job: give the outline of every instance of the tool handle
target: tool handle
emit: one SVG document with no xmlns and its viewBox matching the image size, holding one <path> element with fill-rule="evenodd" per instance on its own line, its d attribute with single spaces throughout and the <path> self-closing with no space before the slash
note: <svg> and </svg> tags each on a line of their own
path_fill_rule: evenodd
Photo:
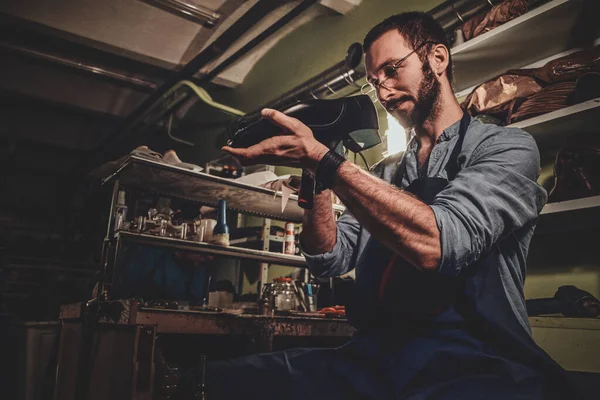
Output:
<svg viewBox="0 0 600 400">
<path fill-rule="evenodd" d="M 303 170 L 301 183 L 299 193 L 298 203 L 301 208 L 309 210 L 313 208 L 314 203 L 315 187 L 315 182 L 313 177 L 307 170 Z"/>
</svg>

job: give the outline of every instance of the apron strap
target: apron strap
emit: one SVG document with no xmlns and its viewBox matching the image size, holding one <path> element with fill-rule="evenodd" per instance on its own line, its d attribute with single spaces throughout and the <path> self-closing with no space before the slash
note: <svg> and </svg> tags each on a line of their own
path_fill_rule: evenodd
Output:
<svg viewBox="0 0 600 400">
<path fill-rule="evenodd" d="M 467 112 L 463 110 L 463 115 L 461 118 L 459 127 L 458 140 L 454 147 L 445 169 L 448 177 L 448 181 L 452 181 L 455 178 L 459 171 L 458 161 L 458 157 L 462 149 L 462 147 L 466 133 L 471 121 L 471 117 Z M 406 166 L 406 151 L 405 151 L 397 169 L 393 176 L 391 183 L 400 188 L 402 187 L 402 182 L 405 174 Z"/>
<path fill-rule="evenodd" d="M 467 112 L 463 110 L 463 115 L 460 122 L 459 133 L 459 137 L 456 143 L 452 152 L 449 160 L 446 166 L 447 177 L 448 181 L 452 181 L 455 178 L 459 171 L 458 161 L 458 157 L 461 151 L 462 151 L 462 147 L 466 133 L 466 132 L 471 121 L 471 117 Z"/>
</svg>

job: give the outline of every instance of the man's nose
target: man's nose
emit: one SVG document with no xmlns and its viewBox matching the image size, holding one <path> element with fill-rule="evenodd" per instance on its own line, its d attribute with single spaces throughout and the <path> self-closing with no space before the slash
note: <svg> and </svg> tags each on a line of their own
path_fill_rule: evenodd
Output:
<svg viewBox="0 0 600 400">
<path fill-rule="evenodd" d="M 382 85 L 379 85 L 377 89 L 377 96 L 380 102 L 385 106 L 385 104 L 392 96 L 393 95 L 392 90 Z"/>
</svg>

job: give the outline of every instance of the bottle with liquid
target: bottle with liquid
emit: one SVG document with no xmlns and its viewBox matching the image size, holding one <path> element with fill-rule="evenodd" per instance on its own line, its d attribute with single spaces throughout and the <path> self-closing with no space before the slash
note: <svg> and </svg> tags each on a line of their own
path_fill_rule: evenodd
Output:
<svg viewBox="0 0 600 400">
<path fill-rule="evenodd" d="M 126 204 L 125 191 L 119 191 L 118 194 L 117 201 L 115 206 L 114 217 L 114 231 L 116 232 L 124 228 L 127 216 L 127 208 Z"/>
<path fill-rule="evenodd" d="M 212 242 L 224 246 L 229 246 L 229 231 L 228 226 L 226 220 L 226 200 L 219 200 L 217 224 L 215 226 L 213 230 Z"/>
</svg>

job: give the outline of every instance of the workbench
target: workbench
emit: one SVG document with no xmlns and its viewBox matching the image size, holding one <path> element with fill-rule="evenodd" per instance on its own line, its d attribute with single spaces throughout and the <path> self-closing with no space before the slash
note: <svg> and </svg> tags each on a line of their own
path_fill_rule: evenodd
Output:
<svg viewBox="0 0 600 400">
<path fill-rule="evenodd" d="M 157 334 L 182 334 L 243 336 L 252 338 L 257 352 L 267 352 L 273 350 L 273 340 L 277 337 L 349 337 L 356 331 L 345 319 L 321 318 L 290 316 L 268 316 L 248 314 L 237 315 L 225 312 L 211 312 L 146 308 L 134 300 L 121 300 L 103 304 L 101 311 L 94 305 L 86 307 L 83 302 L 62 306 L 60 314 L 61 330 L 55 396 L 55 400 L 75 400 L 83 395 L 90 399 L 138 399 L 151 400 L 154 377 L 154 353 Z"/>
</svg>

